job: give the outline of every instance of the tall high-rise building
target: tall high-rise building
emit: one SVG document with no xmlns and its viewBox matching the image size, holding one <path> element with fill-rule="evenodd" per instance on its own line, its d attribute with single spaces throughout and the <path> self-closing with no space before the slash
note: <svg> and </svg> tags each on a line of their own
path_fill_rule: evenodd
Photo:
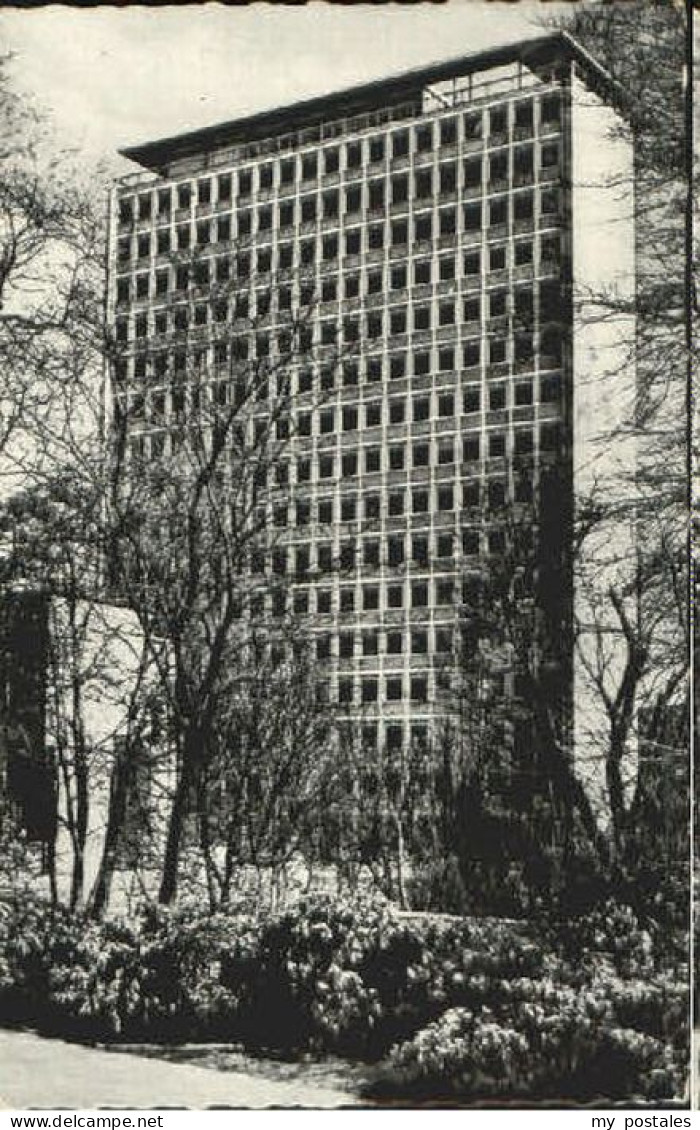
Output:
<svg viewBox="0 0 700 1130">
<path fill-rule="evenodd" d="M 179 380 L 196 351 L 212 398 L 234 397 L 228 365 L 237 358 L 285 355 L 289 321 L 297 313 L 309 330 L 306 355 L 290 357 L 289 437 L 284 473 L 295 486 L 294 505 L 270 506 L 276 547 L 265 567 L 289 572 L 294 611 L 312 626 L 317 657 L 328 674 L 331 696 L 365 725 L 367 739 L 397 745 L 422 732 L 444 708 L 439 683 L 472 578 L 502 558 L 516 525 L 547 526 L 544 551 L 560 589 L 549 623 L 559 643 L 570 639 L 580 583 L 570 555 L 576 497 L 598 481 L 610 486 L 631 457 L 627 448 L 598 444 L 625 409 L 624 394 L 633 384 L 629 316 L 596 318 L 595 295 L 611 287 L 628 296 L 634 285 L 632 153 L 615 106 L 619 95 L 605 71 L 570 37 L 558 33 L 440 63 L 341 92 L 130 148 L 123 153 L 146 170 L 120 180 L 113 197 L 109 300 L 122 358 L 117 382 L 138 406 L 129 417 L 129 447 L 139 460 L 167 457 L 192 396 Z M 555 683 L 565 707 L 564 729 L 578 748 L 595 739 L 597 721 L 580 660 L 559 648 Z"/>
</svg>

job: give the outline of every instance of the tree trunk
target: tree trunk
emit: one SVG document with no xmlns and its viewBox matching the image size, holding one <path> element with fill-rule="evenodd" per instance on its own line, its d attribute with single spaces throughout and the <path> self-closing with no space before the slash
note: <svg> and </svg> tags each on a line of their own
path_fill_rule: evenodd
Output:
<svg viewBox="0 0 700 1130">
<path fill-rule="evenodd" d="M 215 912 L 220 899 L 217 895 L 217 878 L 216 869 L 212 855 L 212 847 L 207 808 L 207 794 L 204 782 L 200 777 L 197 790 L 197 813 L 199 828 L 200 849 L 203 857 L 210 912 Z"/>
<path fill-rule="evenodd" d="M 130 779 L 130 765 L 123 747 L 116 755 L 111 781 L 109 805 L 103 850 L 98 872 L 89 902 L 89 907 L 92 914 L 99 918 L 106 910 L 109 900 L 113 875 L 116 865 L 120 837 L 124 830 L 124 826 Z"/>
<path fill-rule="evenodd" d="M 75 834 L 73 840 L 74 853 L 71 880 L 70 901 L 70 909 L 74 910 L 82 903 L 84 892 L 85 851 L 87 839 L 89 804 L 87 761 L 82 735 L 76 735 L 75 762 L 76 805 L 75 826 Z"/>
<path fill-rule="evenodd" d="M 397 837 L 397 886 L 400 908 L 405 911 L 410 909 L 406 886 L 405 876 L 406 862 L 405 841 L 401 817 L 399 813 L 395 813 L 395 818 Z"/>
<path fill-rule="evenodd" d="M 196 766 L 199 755 L 199 740 L 197 731 L 190 731 L 185 734 L 181 767 L 170 812 L 158 900 L 161 904 L 168 905 L 174 901 L 177 893 L 179 867 L 185 821 L 190 809 L 192 791 L 196 781 Z"/>
</svg>

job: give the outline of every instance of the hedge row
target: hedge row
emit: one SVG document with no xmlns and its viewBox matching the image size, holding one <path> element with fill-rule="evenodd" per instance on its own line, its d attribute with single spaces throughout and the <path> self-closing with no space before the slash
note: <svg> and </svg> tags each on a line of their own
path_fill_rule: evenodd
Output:
<svg viewBox="0 0 700 1130">
<path fill-rule="evenodd" d="M 381 904 L 351 905 L 334 900 L 308 901 L 282 913 L 262 914 L 242 905 L 219 915 L 151 910 L 135 923 L 97 922 L 28 900 L 2 906 L 0 921 L 0 1007 L 6 1018 L 64 1035 L 103 1040 L 218 1040 L 284 1053 L 337 1053 L 375 1063 L 377 1092 L 449 1094 L 456 1097 L 579 1092 L 670 1097 L 681 1090 L 687 1054 L 687 995 L 682 977 L 655 972 L 649 941 L 630 917 L 621 936 L 619 915 L 593 934 L 598 944 L 575 958 L 522 923 L 491 919 L 405 918 Z M 606 1065 L 618 1065 L 606 1084 Z"/>
</svg>

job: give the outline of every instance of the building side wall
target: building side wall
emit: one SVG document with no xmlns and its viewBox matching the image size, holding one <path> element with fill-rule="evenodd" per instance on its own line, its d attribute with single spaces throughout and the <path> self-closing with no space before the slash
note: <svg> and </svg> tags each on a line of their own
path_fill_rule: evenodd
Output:
<svg viewBox="0 0 700 1130">
<path fill-rule="evenodd" d="M 574 745 L 578 768 L 599 796 L 604 784 L 604 753 L 608 743 L 609 728 L 600 688 L 613 695 L 622 675 L 626 656 L 619 620 L 609 596 L 611 588 L 621 592 L 630 578 L 634 559 L 634 538 L 631 501 L 634 488 L 635 444 L 629 426 L 634 417 L 636 391 L 634 298 L 635 272 L 633 147 L 618 115 L 576 77 L 572 78 L 570 149 L 573 328 L 572 417 L 575 520 L 580 523 L 592 505 L 601 517 L 586 536 L 574 562 L 574 618 L 579 634 L 574 660 Z M 624 606 L 633 623 L 638 612 L 633 601 L 627 596 Z M 632 763 L 637 751 L 629 750 Z"/>
</svg>

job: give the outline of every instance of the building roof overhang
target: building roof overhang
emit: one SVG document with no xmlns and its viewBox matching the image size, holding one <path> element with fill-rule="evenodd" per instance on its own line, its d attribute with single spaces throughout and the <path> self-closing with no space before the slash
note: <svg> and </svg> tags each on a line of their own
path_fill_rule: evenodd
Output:
<svg viewBox="0 0 700 1130">
<path fill-rule="evenodd" d="M 604 68 L 567 32 L 557 32 L 458 57 L 310 99 L 172 136 L 121 149 L 121 155 L 156 173 L 165 169 L 170 162 L 214 149 L 255 140 L 293 128 L 309 128 L 335 115 L 350 116 L 400 102 L 412 96 L 418 96 L 426 85 L 514 63 L 534 68 L 558 58 L 575 61 L 579 65 L 584 80 L 605 96 L 619 98 L 618 85 Z"/>
</svg>

